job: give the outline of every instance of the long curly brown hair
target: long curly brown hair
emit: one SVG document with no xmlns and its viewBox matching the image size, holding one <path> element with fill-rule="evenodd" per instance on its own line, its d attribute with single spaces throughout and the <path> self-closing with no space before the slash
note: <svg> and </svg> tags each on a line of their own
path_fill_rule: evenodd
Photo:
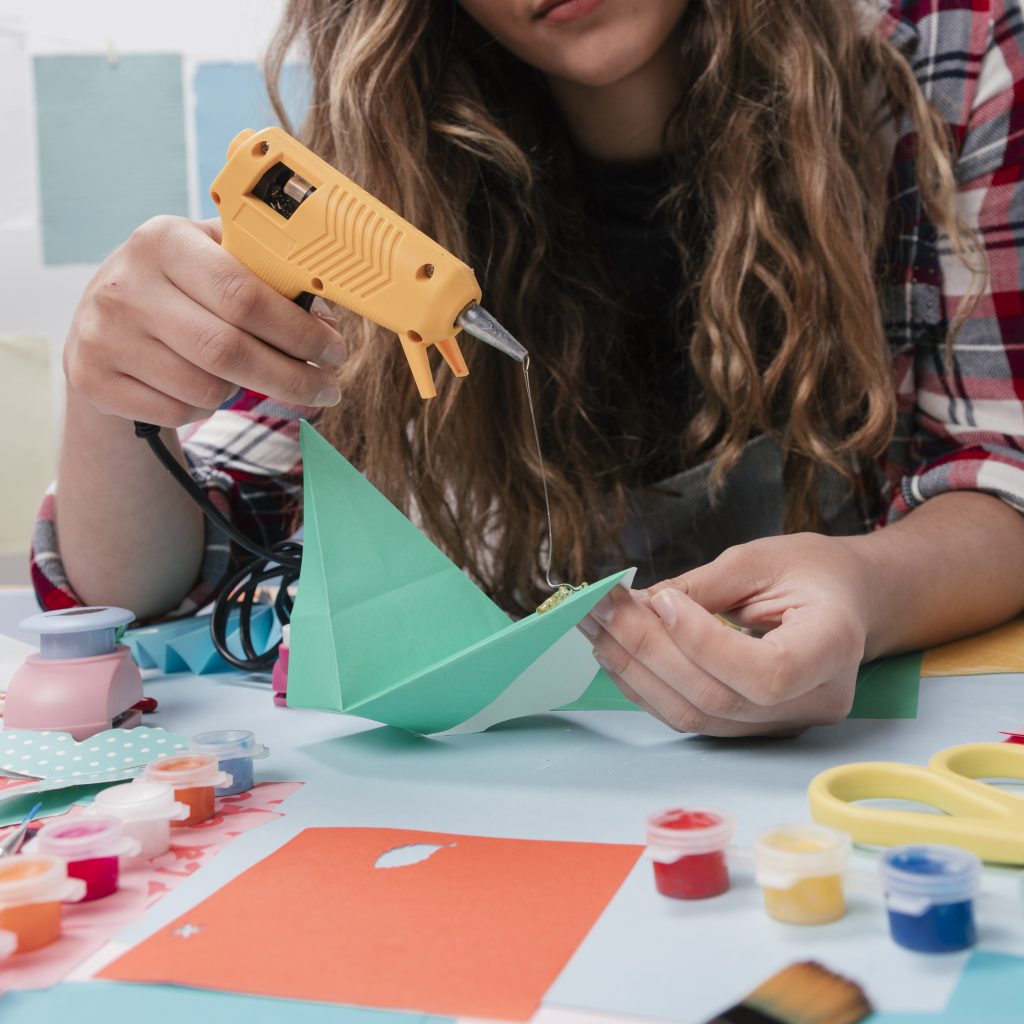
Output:
<svg viewBox="0 0 1024 1024">
<path fill-rule="evenodd" d="M 818 524 L 815 481 L 825 466 L 855 482 L 890 441 L 896 409 L 878 293 L 892 154 L 884 132 L 897 112 L 913 116 L 917 135 L 916 173 L 926 213 L 967 255 L 971 241 L 956 216 L 949 136 L 902 55 L 876 32 L 866 31 L 851 0 L 690 0 L 679 55 L 684 88 L 663 136 L 673 180 L 663 203 L 683 265 L 677 306 L 689 310 L 679 358 L 697 381 L 698 408 L 663 432 L 663 443 L 679 467 L 716 457 L 711 489 L 719 488 L 753 434 L 777 438 L 785 453 L 787 531 Z M 609 269 L 595 264 L 569 138 L 539 74 L 496 44 L 451 0 L 291 0 L 265 63 L 271 95 L 286 124 L 277 86 L 285 59 L 299 43 L 312 75 L 312 101 L 299 132 L 306 144 L 476 269 L 487 306 L 530 350 L 552 508 L 555 570 L 570 579 L 590 578 L 592 554 L 613 544 L 625 518 L 627 489 L 650 454 L 644 382 L 628 372 L 633 360 L 621 340 L 621 313 L 605 285 Z M 402 509 L 415 512 L 430 537 L 510 610 L 536 605 L 548 537 L 541 478 L 519 367 L 476 344 L 463 346 L 472 374 L 463 382 L 440 368 L 434 401 L 420 401 L 395 337 L 351 315 L 341 324 L 351 352 L 340 374 L 344 400 L 320 419 L 320 431 Z M 622 429 L 607 431 L 609 408 Z"/>
</svg>

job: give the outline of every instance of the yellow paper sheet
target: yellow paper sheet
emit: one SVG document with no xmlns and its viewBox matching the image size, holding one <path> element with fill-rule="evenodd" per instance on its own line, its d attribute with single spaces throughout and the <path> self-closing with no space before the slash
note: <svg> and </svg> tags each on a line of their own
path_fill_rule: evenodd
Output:
<svg viewBox="0 0 1024 1024">
<path fill-rule="evenodd" d="M 35 515 L 45 490 L 53 478 L 55 465 L 48 340 L 43 336 L 0 333 L 0 436 L 3 440 L 2 459 L 5 484 L 0 502 L 0 553 L 23 554 L 27 558 Z"/>
<path fill-rule="evenodd" d="M 925 652 L 922 663 L 922 677 L 1024 672 L 1024 618 L 1020 618 L 980 634 L 933 648 Z"/>
</svg>

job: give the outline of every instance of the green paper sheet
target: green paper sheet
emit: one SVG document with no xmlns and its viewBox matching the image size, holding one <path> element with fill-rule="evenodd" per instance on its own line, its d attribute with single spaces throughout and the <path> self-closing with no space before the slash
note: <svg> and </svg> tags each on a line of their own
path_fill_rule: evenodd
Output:
<svg viewBox="0 0 1024 1024">
<path fill-rule="evenodd" d="M 604 670 L 600 670 L 584 693 L 576 700 L 558 709 L 565 711 L 604 710 L 622 711 L 629 710 L 636 711 L 642 709 L 627 699 Z"/>
<path fill-rule="evenodd" d="M 922 655 L 920 651 L 894 657 L 880 659 L 862 665 L 859 670 L 855 698 L 848 718 L 879 719 L 895 719 L 916 718 L 917 714 Z M 589 687 L 577 700 L 558 709 L 568 711 L 595 710 L 640 710 L 637 706 L 624 697 L 606 673 L 601 670 Z"/>
<path fill-rule="evenodd" d="M 16 795 L 16 791 L 0 803 L 0 827 L 16 824 L 39 802 L 42 806 L 35 816 L 39 818 L 48 817 L 65 813 L 75 804 L 86 804 L 91 803 L 96 794 L 103 789 L 108 788 L 111 783 L 105 783 L 62 788 L 40 793 L 36 792 L 23 795 Z"/>
<path fill-rule="evenodd" d="M 849 718 L 876 719 L 911 719 L 917 717 L 921 671 L 922 651 L 877 660 L 861 665 L 858 676 L 856 694 Z"/>
<path fill-rule="evenodd" d="M 620 572 L 584 589 L 543 615 L 533 614 L 515 623 L 306 422 L 300 428 L 305 487 L 304 552 L 298 597 L 291 624 L 288 700 L 289 705 L 350 713 L 423 734 L 462 728 L 484 728 L 499 721 L 550 710 L 581 694 L 597 671 L 588 643 L 572 628 L 606 593 L 628 575 Z"/>
</svg>

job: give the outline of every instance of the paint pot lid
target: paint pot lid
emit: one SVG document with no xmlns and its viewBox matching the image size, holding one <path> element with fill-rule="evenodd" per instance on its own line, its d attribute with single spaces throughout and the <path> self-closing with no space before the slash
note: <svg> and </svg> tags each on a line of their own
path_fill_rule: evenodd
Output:
<svg viewBox="0 0 1024 1024">
<path fill-rule="evenodd" d="M 652 815 L 647 820 L 648 857 L 658 862 L 673 863 L 685 856 L 712 852 L 724 849 L 730 842 L 733 832 L 733 821 L 731 816 L 721 811 L 705 807 L 671 808 Z"/>
<path fill-rule="evenodd" d="M 36 848 L 42 853 L 58 856 L 68 860 L 75 860 L 119 855 L 124 836 L 122 819 L 109 815 L 92 814 L 63 821 L 51 822 L 41 828 L 35 839 Z"/>
<path fill-rule="evenodd" d="M 223 730 L 202 733 L 192 737 L 189 744 L 190 750 L 213 755 L 219 760 L 247 758 L 258 759 L 267 757 L 270 751 L 266 746 L 256 743 L 253 732 L 244 730 Z"/>
<path fill-rule="evenodd" d="M 42 635 L 71 634 L 116 628 L 134 621 L 134 613 L 126 609 L 118 607 L 77 607 L 37 613 L 18 623 L 21 630 Z"/>
<path fill-rule="evenodd" d="M 887 894 L 926 900 L 930 903 L 956 903 L 971 899 L 977 894 L 980 884 L 982 867 L 980 859 L 973 852 L 938 844 L 912 844 L 885 850 L 880 859 L 880 871 Z"/>
<path fill-rule="evenodd" d="M 60 857 L 44 854 L 30 854 L 26 853 L 0 859 L 0 909 L 30 903 L 77 900 L 85 894 L 85 883 L 78 879 L 68 879 L 65 861 Z"/>
<path fill-rule="evenodd" d="M 850 835 L 824 825 L 777 825 L 760 832 L 754 842 L 755 875 L 759 884 L 772 888 L 789 888 L 806 878 L 829 876 L 842 873 L 846 868 L 852 845 Z"/>
<path fill-rule="evenodd" d="M 185 818 L 189 813 L 188 807 L 175 800 L 173 786 L 166 782 L 137 779 L 127 784 L 112 786 L 95 795 L 93 806 L 98 812 L 113 815 L 125 822 L 129 822 Z"/>
<path fill-rule="evenodd" d="M 144 777 L 145 781 L 168 782 L 176 789 L 230 785 L 231 777 L 218 769 L 218 758 L 211 754 L 187 752 L 162 756 L 144 767 Z"/>
</svg>

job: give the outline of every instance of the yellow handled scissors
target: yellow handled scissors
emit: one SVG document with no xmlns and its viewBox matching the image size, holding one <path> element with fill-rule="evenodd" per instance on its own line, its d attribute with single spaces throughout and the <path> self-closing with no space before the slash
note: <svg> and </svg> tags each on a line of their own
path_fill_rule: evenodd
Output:
<svg viewBox="0 0 1024 1024">
<path fill-rule="evenodd" d="M 987 862 L 1024 865 L 1024 798 L 977 780 L 1024 779 L 1024 746 L 1002 743 L 977 743 L 954 746 L 934 754 L 927 767 L 888 762 L 866 762 L 836 766 L 817 775 L 810 784 L 808 798 L 813 820 L 840 829 L 860 843 L 886 846 L 917 842 L 942 843 L 970 850 Z M 908 800 L 932 806 L 945 814 L 861 806 L 853 802 L 874 799 Z"/>
</svg>

